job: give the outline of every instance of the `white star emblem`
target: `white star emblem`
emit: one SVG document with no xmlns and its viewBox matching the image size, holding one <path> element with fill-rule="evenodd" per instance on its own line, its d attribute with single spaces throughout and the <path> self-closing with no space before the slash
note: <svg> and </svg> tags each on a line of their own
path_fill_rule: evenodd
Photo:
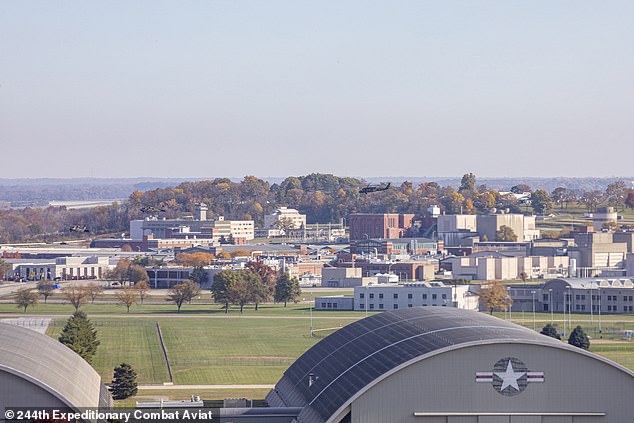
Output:
<svg viewBox="0 0 634 423">
<path fill-rule="evenodd" d="M 519 391 L 518 380 L 527 372 L 515 372 L 512 365 L 511 360 L 509 359 L 505 373 L 499 372 L 494 372 L 495 375 L 502 379 L 502 385 L 499 390 L 502 391 L 509 386 L 514 388 L 515 390 Z"/>
</svg>

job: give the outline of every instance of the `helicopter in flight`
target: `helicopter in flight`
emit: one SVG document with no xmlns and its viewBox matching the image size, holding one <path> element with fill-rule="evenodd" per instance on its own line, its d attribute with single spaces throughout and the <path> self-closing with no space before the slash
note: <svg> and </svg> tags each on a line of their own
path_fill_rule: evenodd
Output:
<svg viewBox="0 0 634 423">
<path fill-rule="evenodd" d="M 365 187 L 360 189 L 359 193 L 364 194 L 373 193 L 371 192 L 385 191 L 390 188 L 391 184 L 392 183 L 386 183 L 388 184 L 384 185 L 382 183 L 378 185 L 369 184 Z"/>
<path fill-rule="evenodd" d="M 141 207 L 140 210 L 143 213 L 151 213 L 166 212 L 166 210 L 161 208 L 156 207 L 149 205 L 148 205 Z"/>
<path fill-rule="evenodd" d="M 91 232 L 87 229 L 86 225 L 72 225 L 69 227 L 69 231 L 72 232 L 77 232 L 81 233 L 86 232 Z"/>
</svg>

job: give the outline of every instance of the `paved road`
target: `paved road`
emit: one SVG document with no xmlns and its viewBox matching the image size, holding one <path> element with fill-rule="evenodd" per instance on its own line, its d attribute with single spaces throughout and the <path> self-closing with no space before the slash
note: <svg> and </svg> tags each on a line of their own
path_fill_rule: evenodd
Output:
<svg viewBox="0 0 634 423">
<path fill-rule="evenodd" d="M 24 287 L 34 288 L 38 285 L 34 282 L 21 283 L 15 282 L 17 283 L 3 283 L 0 287 L 0 297 L 8 295 Z"/>
<path fill-rule="evenodd" d="M 222 315 L 177 314 L 163 314 L 159 313 L 151 314 L 115 314 L 98 313 L 94 314 L 90 314 L 90 318 L 135 318 L 133 319 L 142 318 L 154 319 L 159 318 L 192 318 L 215 319 L 230 319 L 234 318 L 243 319 L 300 319 L 309 320 L 310 316 L 274 315 L 245 315 L 241 316 L 236 314 Z M 324 316 L 314 315 L 313 319 L 354 320 L 360 319 L 366 316 L 360 314 L 357 316 L 352 315 L 332 316 Z M 45 315 L 31 314 L 20 314 L 19 317 L 36 318 L 69 318 L 70 314 Z M 18 317 L 15 313 L 0 313 L 0 318 L 5 318 Z"/>
<path fill-rule="evenodd" d="M 275 385 L 269 385 L 263 384 L 261 385 L 139 385 L 137 388 L 140 390 L 191 390 L 214 389 L 273 389 Z"/>
</svg>

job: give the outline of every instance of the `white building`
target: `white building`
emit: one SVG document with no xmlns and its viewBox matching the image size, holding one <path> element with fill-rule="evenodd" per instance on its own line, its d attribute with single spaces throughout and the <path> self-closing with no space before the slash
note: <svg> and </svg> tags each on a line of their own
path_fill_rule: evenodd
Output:
<svg viewBox="0 0 634 423">
<path fill-rule="evenodd" d="M 152 216 L 141 220 L 132 220 L 130 223 L 130 236 L 132 240 L 142 240 L 144 235 L 153 235 L 154 238 L 161 239 L 180 236 L 177 234 L 192 234 L 188 237 L 212 238 L 218 240 L 222 237 L 229 238 L 227 237 L 239 238 L 250 240 L 254 239 L 254 221 L 250 220 L 246 221 L 232 221 L 226 220 L 221 216 L 214 220 L 171 219 L 159 218 Z"/>
<path fill-rule="evenodd" d="M 301 214 L 295 209 L 284 207 L 279 207 L 276 211 L 271 214 L 264 217 L 264 227 L 267 229 L 272 229 L 279 228 L 281 221 L 286 220 L 290 220 L 293 224 L 293 229 L 298 229 L 306 226 L 306 215 Z"/>
<path fill-rule="evenodd" d="M 53 259 L 6 259 L 14 267 L 10 275 L 14 279 L 21 278 L 31 280 L 51 280 L 58 279 L 65 280 L 88 279 L 101 279 L 107 270 L 114 268 L 115 262 L 107 257 L 89 256 L 91 257 L 60 257 Z"/>
<path fill-rule="evenodd" d="M 381 311 L 423 306 L 454 307 L 472 310 L 478 310 L 479 296 L 472 290 L 470 285 L 446 285 L 441 282 L 415 282 L 400 284 L 380 284 L 354 288 L 354 310 L 361 311 L 365 310 L 372 311 Z"/>
</svg>

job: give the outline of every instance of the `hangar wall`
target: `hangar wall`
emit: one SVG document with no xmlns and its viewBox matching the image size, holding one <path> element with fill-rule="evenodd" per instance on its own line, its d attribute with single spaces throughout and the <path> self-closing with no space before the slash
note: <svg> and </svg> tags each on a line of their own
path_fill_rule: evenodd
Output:
<svg viewBox="0 0 634 423">
<path fill-rule="evenodd" d="M 621 423 L 632 421 L 632 388 L 634 384 L 634 377 L 618 368 L 592 357 L 569 350 L 537 345 L 505 343 L 501 344 L 479 344 L 445 352 L 422 360 L 400 369 L 369 389 L 352 402 L 351 411 L 352 423 L 378 422 L 423 423 Z M 511 387 L 506 389 L 515 393 L 510 397 L 497 392 L 491 382 L 476 382 L 476 372 L 492 372 L 497 361 L 508 357 L 515 357 L 524 363 L 529 372 L 543 372 L 544 382 L 525 383 L 523 391 L 517 392 Z M 534 416 L 511 416 L 511 413 L 563 413 L 568 415 Z M 606 413 L 606 416 L 572 416 L 571 413 Z M 510 413 L 502 416 L 478 416 L 479 412 Z M 414 413 L 438 413 L 439 416 L 415 416 Z M 471 414 L 448 416 L 449 412 Z"/>
<path fill-rule="evenodd" d="M 59 399 L 35 383 L 0 369 L 0 410 L 7 408 L 32 407 L 35 403 L 39 407 L 47 407 L 54 408 L 68 406 Z"/>
</svg>

